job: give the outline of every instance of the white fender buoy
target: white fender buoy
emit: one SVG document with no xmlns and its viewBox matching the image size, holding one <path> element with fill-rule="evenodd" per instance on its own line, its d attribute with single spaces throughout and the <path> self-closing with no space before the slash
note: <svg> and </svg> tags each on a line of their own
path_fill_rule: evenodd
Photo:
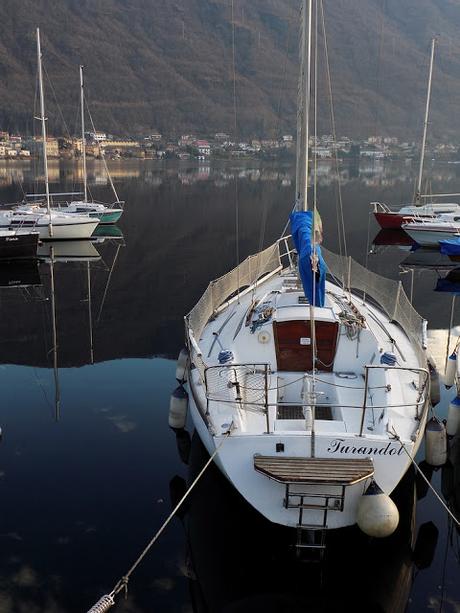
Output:
<svg viewBox="0 0 460 613">
<path fill-rule="evenodd" d="M 179 383 L 184 383 L 187 379 L 187 368 L 189 357 L 189 353 L 186 348 L 182 348 L 179 354 L 177 362 L 176 371 L 176 378 Z"/>
<path fill-rule="evenodd" d="M 168 422 L 170 427 L 174 429 L 179 429 L 184 428 L 186 422 L 188 405 L 188 394 L 182 385 L 179 385 L 172 394 L 170 400 L 169 417 Z"/>
<path fill-rule="evenodd" d="M 440 384 L 439 375 L 437 370 L 434 364 L 430 358 L 428 361 L 428 365 L 430 376 L 430 398 L 432 406 L 436 406 L 440 401 Z"/>
<path fill-rule="evenodd" d="M 457 396 L 450 402 L 448 410 L 448 415 L 446 427 L 448 436 L 455 436 L 460 433 L 460 396 L 458 393 Z"/>
<path fill-rule="evenodd" d="M 444 382 L 445 386 L 449 389 L 454 384 L 457 367 L 457 355 L 455 351 L 448 358 L 446 367 L 445 371 Z"/>
<path fill-rule="evenodd" d="M 357 524 L 362 531 L 369 536 L 380 538 L 390 536 L 396 529 L 399 522 L 399 512 L 396 505 L 389 496 L 384 493 L 375 481 L 372 482 L 362 496 L 358 504 L 357 517 Z"/>
<path fill-rule="evenodd" d="M 433 416 L 427 423 L 425 431 L 425 451 L 427 463 L 433 466 L 440 466 L 444 465 L 447 459 L 447 437 L 445 425 Z"/>
</svg>

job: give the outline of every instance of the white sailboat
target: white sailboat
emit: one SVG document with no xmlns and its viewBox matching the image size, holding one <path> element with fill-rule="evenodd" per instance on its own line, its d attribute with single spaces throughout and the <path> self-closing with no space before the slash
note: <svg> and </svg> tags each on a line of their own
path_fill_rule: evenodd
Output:
<svg viewBox="0 0 460 613">
<path fill-rule="evenodd" d="M 427 130 L 429 123 L 429 115 L 431 100 L 432 81 L 436 42 L 436 38 L 432 38 L 431 49 L 425 115 L 421 148 L 420 160 L 415 198 L 415 203 L 403 205 L 402 207 L 392 209 L 386 203 L 376 202 L 371 203 L 373 207 L 375 219 L 383 229 L 389 229 L 406 228 L 405 224 L 413 222 L 429 221 L 435 219 L 438 215 L 452 213 L 460 214 L 460 204 L 453 202 L 432 202 L 434 197 L 444 197 L 457 196 L 460 194 L 422 194 L 422 182 L 426 149 Z M 427 201 L 422 204 L 422 200 Z"/>
<path fill-rule="evenodd" d="M 110 205 L 104 204 L 90 199 L 88 193 L 86 153 L 85 126 L 85 114 L 84 110 L 85 106 L 83 68 L 81 64 L 79 68 L 80 79 L 81 125 L 82 153 L 83 175 L 83 200 L 66 203 L 65 205 L 60 205 L 59 210 L 66 213 L 73 214 L 77 214 L 86 213 L 91 217 L 99 220 L 99 224 L 115 224 L 121 217 L 123 212 L 122 203 L 119 198 L 107 167 L 106 168 L 112 190 L 115 197 L 115 202 Z"/>
<path fill-rule="evenodd" d="M 406 472 L 422 440 L 429 403 L 428 394 L 429 382 L 424 343 L 426 322 L 414 311 L 400 284 L 374 274 L 350 259 L 319 249 L 315 232 L 316 188 L 311 196 L 308 186 L 309 166 L 308 157 L 312 30 L 314 0 L 303 0 L 300 90 L 301 96 L 297 141 L 296 211 L 290 216 L 295 250 L 287 237 L 241 263 L 238 267 L 211 283 L 192 311 L 185 318 L 188 355 L 186 373 L 189 406 L 194 425 L 209 453 L 219 448 L 215 461 L 223 473 L 249 503 L 270 521 L 297 529 L 299 548 L 304 546 L 305 530 L 321 536 L 314 546 L 323 548 L 326 531 L 358 523 L 369 534 L 383 536 L 392 532 L 398 523 L 397 511 L 388 496 Z M 373 503 L 384 505 L 383 520 L 372 514 Z M 374 481 L 381 489 L 367 487 Z"/>
<path fill-rule="evenodd" d="M 40 31 L 37 27 L 37 54 L 40 100 L 40 118 L 42 129 L 43 159 L 44 167 L 45 185 L 46 211 L 35 205 L 18 207 L 18 209 L 5 211 L 0 214 L 0 228 L 33 228 L 38 231 L 41 240 L 64 240 L 89 239 L 100 221 L 93 219 L 88 215 L 72 215 L 51 209 L 51 197 L 49 189 L 49 180 L 46 144 L 47 140 L 42 65 L 42 57 L 40 39 Z"/>
</svg>

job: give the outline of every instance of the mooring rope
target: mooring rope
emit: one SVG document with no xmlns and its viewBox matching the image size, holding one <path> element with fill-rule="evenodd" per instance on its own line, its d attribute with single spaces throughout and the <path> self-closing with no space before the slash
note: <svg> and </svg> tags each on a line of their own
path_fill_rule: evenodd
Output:
<svg viewBox="0 0 460 613">
<path fill-rule="evenodd" d="M 460 526 L 460 522 L 451 511 L 442 499 L 434 487 L 433 487 L 428 479 L 418 465 L 415 460 L 407 450 L 393 426 L 392 428 L 393 434 L 396 439 L 400 444 L 402 448 L 413 464 L 415 468 L 422 477 L 446 511 L 450 516 L 457 526 Z"/>
<path fill-rule="evenodd" d="M 132 565 L 128 571 L 115 585 L 112 591 L 108 594 L 102 596 L 98 602 L 89 609 L 87 613 L 103 613 L 111 608 L 115 603 L 114 597 L 120 592 L 124 590 L 127 595 L 128 582 L 131 575 L 161 535 L 174 516 L 185 501 L 203 475 L 218 453 L 224 443 L 230 435 L 233 429 L 233 421 L 225 434 L 222 440 L 183 496 L 171 512 L 160 528 L 153 537 Z"/>
</svg>

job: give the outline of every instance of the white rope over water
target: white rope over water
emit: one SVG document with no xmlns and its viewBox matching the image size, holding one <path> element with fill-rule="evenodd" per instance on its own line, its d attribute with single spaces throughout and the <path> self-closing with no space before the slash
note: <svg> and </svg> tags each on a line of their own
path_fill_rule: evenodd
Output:
<svg viewBox="0 0 460 613">
<path fill-rule="evenodd" d="M 402 448 L 413 464 L 415 468 L 421 476 L 432 491 L 438 500 L 455 523 L 458 526 L 460 526 L 460 522 L 451 511 L 442 499 L 441 497 L 420 468 L 419 467 L 415 460 L 407 450 L 393 426 L 392 431 L 395 438 L 400 444 Z"/>
<path fill-rule="evenodd" d="M 160 528 L 149 542 L 125 575 L 118 581 L 110 593 L 102 596 L 97 603 L 90 608 L 87 613 L 103 613 L 111 608 L 115 603 L 115 597 L 119 592 L 124 591 L 127 596 L 128 582 L 131 575 L 161 535 L 176 513 L 185 501 L 203 475 L 218 453 L 224 443 L 231 434 L 233 427 L 233 421 L 225 434 L 222 440 L 192 483 Z"/>
</svg>

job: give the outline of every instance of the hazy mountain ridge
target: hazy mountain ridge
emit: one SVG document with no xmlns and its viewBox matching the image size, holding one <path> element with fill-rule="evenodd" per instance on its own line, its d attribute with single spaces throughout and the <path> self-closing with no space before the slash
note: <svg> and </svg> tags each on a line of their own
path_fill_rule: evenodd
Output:
<svg viewBox="0 0 460 613">
<path fill-rule="evenodd" d="M 234 131 L 231 0 L 3 0 L 0 6 L 0 128 L 32 130 L 36 76 L 35 26 L 41 26 L 44 61 L 71 132 L 75 128 L 78 94 L 78 63 L 86 64 L 87 95 L 98 128 L 121 134 L 137 134 L 156 128 L 167 134 L 194 130 L 202 132 Z M 460 95 L 460 43 L 457 32 L 460 25 L 460 4 L 453 0 L 405 0 L 404 6 L 397 0 L 325 0 L 338 131 L 347 135 L 363 135 L 383 132 L 418 139 L 423 116 L 430 37 L 440 33 L 433 88 L 432 135 L 456 135 L 456 108 Z M 299 13 L 297 0 L 234 0 L 237 86 L 237 132 L 243 135 L 267 134 L 295 130 Z M 46 85 L 51 131 L 60 132 L 61 127 L 49 85 Z M 325 86 L 321 87 L 321 101 L 327 118 Z M 325 118 L 320 127 L 325 131 L 330 127 Z"/>
</svg>

